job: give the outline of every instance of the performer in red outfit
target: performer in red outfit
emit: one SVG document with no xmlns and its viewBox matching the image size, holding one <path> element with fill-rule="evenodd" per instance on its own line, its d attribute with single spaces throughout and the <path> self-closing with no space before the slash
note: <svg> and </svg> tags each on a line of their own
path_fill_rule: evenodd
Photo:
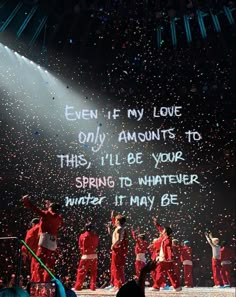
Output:
<svg viewBox="0 0 236 297">
<path fill-rule="evenodd" d="M 213 278 L 215 286 L 214 287 L 218 288 L 223 286 L 223 282 L 221 276 L 221 266 L 220 251 L 221 247 L 219 245 L 219 239 L 217 238 L 213 238 L 211 233 L 207 234 L 209 233 L 205 232 L 205 235 L 208 242 L 211 245 L 212 249 L 212 268 Z"/>
<path fill-rule="evenodd" d="M 181 249 L 181 262 L 183 263 L 184 275 L 184 281 L 185 287 L 193 287 L 193 283 L 192 268 L 193 264 L 192 263 L 192 250 L 190 246 L 190 242 L 186 240 L 186 241 L 183 242 L 183 245 Z"/>
<path fill-rule="evenodd" d="M 222 246 L 220 250 L 221 269 L 221 276 L 223 281 L 224 287 L 229 287 L 231 286 L 230 273 L 232 261 L 233 258 L 234 260 L 234 254 L 233 250 L 229 247 L 227 246 L 227 242 L 225 241 L 223 241 L 221 245 Z"/>
<path fill-rule="evenodd" d="M 136 254 L 135 269 L 137 278 L 139 278 L 140 273 L 141 269 L 145 266 L 146 262 L 145 253 L 146 255 L 148 245 L 147 241 L 145 239 L 145 234 L 136 234 L 136 230 L 135 232 L 133 229 L 132 227 L 132 236 L 136 243 L 135 246 L 135 256 Z"/>
<path fill-rule="evenodd" d="M 158 224 L 156 218 L 154 217 L 152 217 L 153 221 L 155 226 L 159 232 L 159 237 L 155 239 L 154 240 L 152 246 L 153 254 L 151 258 L 151 259 L 156 261 L 157 257 L 158 258 L 161 246 L 163 232 L 164 228 L 162 226 Z M 157 273 L 157 269 L 159 262 L 157 262 L 157 265 L 155 270 L 151 272 L 151 273 L 153 280 L 153 285 L 151 290 L 155 291 L 158 290 L 159 290 L 159 286 L 157 284 L 157 277 L 159 277 L 159 281 L 161 282 L 160 289 L 164 290 L 166 286 L 167 273 L 163 271 L 161 275 L 158 276 Z"/>
<path fill-rule="evenodd" d="M 112 209 L 111 214 L 111 221 L 106 224 L 107 230 L 109 235 L 112 237 L 112 232 L 113 234 L 112 227 L 116 228 L 115 227 L 115 221 L 114 212 Z M 109 286 L 105 287 L 106 290 L 110 290 L 114 288 L 114 279 L 115 271 L 111 260 L 110 273 L 110 282 Z"/>
<path fill-rule="evenodd" d="M 36 254 L 42 261 L 47 267 L 47 268 L 53 272 L 55 264 L 55 254 L 57 247 L 58 228 L 62 225 L 63 221 L 62 216 L 58 212 L 60 208 L 60 205 L 56 203 L 51 203 L 48 210 L 42 210 L 37 207 L 29 200 L 28 195 L 27 195 L 22 198 L 23 205 L 30 209 L 35 213 L 40 216 L 39 231 L 39 239 L 38 246 Z M 35 282 L 47 282 L 51 280 L 51 278 L 48 273 L 44 270 L 38 262 L 37 262 L 35 266 Z"/>
<path fill-rule="evenodd" d="M 161 243 L 161 237 L 157 237 L 159 238 L 155 238 L 152 243 L 148 248 L 150 250 L 151 256 L 151 260 L 155 262 L 159 254 Z M 151 290 L 154 291 L 159 290 L 159 288 L 157 284 L 157 268 L 158 262 L 155 269 L 151 271 L 151 275 L 153 280 L 153 284 Z M 161 287 L 164 287 L 165 285 L 165 277 L 163 277 L 163 281 Z"/>
<path fill-rule="evenodd" d="M 172 247 L 172 241 L 171 237 L 172 231 L 170 227 L 166 227 L 164 228 L 160 226 L 155 218 L 153 218 L 154 223 L 159 231 L 160 233 L 160 242 L 158 242 L 158 246 L 161 243 L 159 254 L 160 255 L 156 258 L 159 262 L 157 266 L 156 272 L 157 276 L 156 285 L 157 283 L 157 289 L 159 289 L 163 281 L 163 273 L 167 273 L 168 276 L 173 287 L 175 291 L 181 291 L 182 289 L 180 286 L 180 280 L 176 274 L 174 272 L 174 265 Z"/>
<path fill-rule="evenodd" d="M 177 239 L 173 239 L 172 242 L 173 261 L 174 263 L 174 272 L 178 280 L 179 278 L 180 280 L 180 270 L 181 262 L 180 258 L 181 256 L 181 246 L 179 245 L 179 241 Z"/>
<path fill-rule="evenodd" d="M 96 250 L 98 246 L 99 240 L 99 239 L 94 230 L 94 226 L 90 223 L 88 223 L 85 227 L 85 232 L 80 235 L 78 243 L 81 253 L 81 260 L 80 260 L 77 272 L 77 276 L 75 286 L 74 285 L 75 290 L 80 290 L 82 289 L 84 280 L 86 275 L 89 270 L 90 272 L 90 289 L 92 290 L 96 290 L 97 265 L 97 252 Z"/>
<path fill-rule="evenodd" d="M 115 218 L 115 229 L 112 236 L 112 244 L 111 248 L 112 252 L 112 259 L 111 270 L 114 271 L 114 285 L 115 287 L 111 290 L 117 291 L 125 282 L 125 276 L 124 272 L 126 256 L 128 252 L 128 239 L 127 232 L 125 226 L 126 219 L 125 217 L 121 215 L 117 215 Z"/>
<path fill-rule="evenodd" d="M 27 231 L 26 236 L 24 241 L 31 249 L 35 254 L 37 252 L 39 237 L 39 226 L 40 228 L 39 221 L 40 221 L 39 218 L 34 218 L 31 222 L 31 228 Z M 24 245 L 21 247 L 22 255 L 27 257 L 30 259 L 31 263 L 30 267 L 31 275 L 31 281 L 34 282 L 35 282 L 35 266 L 37 262 L 31 255 L 30 253 Z"/>
</svg>

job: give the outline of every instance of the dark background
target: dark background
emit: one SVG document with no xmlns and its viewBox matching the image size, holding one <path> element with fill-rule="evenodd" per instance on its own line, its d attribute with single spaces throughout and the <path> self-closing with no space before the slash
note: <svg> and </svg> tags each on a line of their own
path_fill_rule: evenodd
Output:
<svg viewBox="0 0 236 297">
<path fill-rule="evenodd" d="M 2 44 L 44 67 L 51 73 L 41 77 L 37 65 L 23 64 L 19 60 L 10 59 L 14 54 L 1 47 L 0 65 L 1 69 L 1 184 L 1 236 L 16 236 L 23 238 L 29 223 L 34 215 L 22 207 L 20 200 L 22 195 L 29 193 L 38 206 L 44 207 L 47 199 L 61 203 L 65 225 L 60 233 L 57 272 L 59 276 L 70 275 L 74 281 L 79 255 L 77 247 L 77 238 L 89 218 L 95 223 L 100 237 L 99 256 L 99 282 L 102 283 L 102 273 L 108 271 L 110 263 L 110 238 L 106 231 L 105 223 L 109 222 L 111 209 L 127 215 L 127 225 L 141 228 L 150 243 L 157 233 L 150 217 L 155 216 L 162 225 L 171 224 L 174 231 L 174 237 L 180 240 L 190 240 L 194 255 L 194 283 L 198 286 L 211 286 L 211 250 L 204 237 L 204 231 L 209 230 L 217 237 L 235 247 L 235 198 L 235 144 L 235 66 L 235 26 L 230 26 L 225 16 L 219 13 L 222 30 L 221 34 L 217 34 L 210 19 L 206 18 L 207 40 L 201 38 L 195 14 L 197 8 L 207 11 L 213 7 L 217 12 L 227 3 L 210 1 L 203 4 L 199 1 L 189 6 L 189 1 L 146 1 L 93 1 L 63 2 L 53 1 L 50 5 L 43 1 L 24 3 L 26 9 L 30 9 L 32 5 L 39 4 L 41 14 L 36 16 L 19 41 L 15 37 L 17 22 L 13 22 L 1 36 Z M 201 185 L 185 186 L 175 184 L 140 188 L 135 184 L 129 189 L 120 189 L 117 182 L 119 176 L 127 176 L 135 179 L 144 175 L 171 174 L 177 173 L 198 174 Z M 177 139 L 157 142 L 118 144 L 116 135 L 123 130 L 142 131 L 160 128 L 176 128 Z M 143 152 L 145 162 L 141 165 L 112 167 L 100 167 L 99 160 L 101 155 L 107 153 L 120 154 L 125 157 L 128 152 Z M 91 153 L 91 145 L 80 145 L 76 139 L 76 134 L 87 129 L 93 131 L 98 127 L 107 133 L 106 144 L 98 153 Z M 112 175 L 116 182 L 116 188 L 89 189 L 78 190 L 75 186 L 75 176 L 105 176 Z M 151 211 L 143 207 L 131 207 L 126 203 L 121 207 L 114 207 L 115 194 L 134 195 L 155 195 L 157 201 Z M 181 19 L 184 14 L 190 14 L 193 18 L 191 25 L 193 41 L 190 45 L 186 44 L 183 23 L 177 22 L 178 47 L 173 48 L 171 42 L 169 20 L 173 13 Z M 99 120 L 70 122 L 64 120 L 63 113 L 65 104 L 73 104 L 77 110 L 88 107 L 99 110 Z M 56 154 L 84 153 L 92 163 L 91 169 L 61 169 Z M 82 197 L 88 192 L 95 196 L 105 195 L 110 198 L 100 206 L 64 207 L 64 197 Z M 15 247 L 7 241 L 1 247 L 1 276 L 5 278 L 15 271 L 15 255 L 10 249 Z M 155 169 L 149 155 L 160 152 L 183 151 L 185 162 L 159 164 L 159 170 Z M 150 116 L 152 107 L 182 105 L 182 115 L 179 119 L 173 118 L 154 119 Z M 41 32 L 36 43 L 29 48 L 28 44 L 34 27 L 42 15 L 49 15 L 47 24 Z M 139 122 L 127 119 L 125 113 L 128 108 L 145 108 L 146 116 Z M 179 204 L 160 208 L 159 197 L 166 193 L 178 194 Z M 127 277 L 134 275 L 134 261 L 133 242 L 130 237 L 130 251 L 127 261 Z M 202 140 L 189 144 L 183 136 L 186 130 L 195 130 L 202 134 Z M 114 108 L 122 109 L 121 118 L 109 122 L 103 115 Z M 156 26 L 163 26 L 163 46 L 158 48 L 156 40 Z M 52 77 L 59 79 L 55 84 Z M 28 272 L 25 266 L 22 273 Z"/>
</svg>

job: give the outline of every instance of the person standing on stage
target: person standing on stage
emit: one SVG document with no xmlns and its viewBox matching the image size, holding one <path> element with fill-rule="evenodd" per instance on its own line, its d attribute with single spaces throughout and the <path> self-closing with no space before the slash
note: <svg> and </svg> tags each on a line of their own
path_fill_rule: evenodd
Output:
<svg viewBox="0 0 236 297">
<path fill-rule="evenodd" d="M 147 241 L 145 239 L 145 234 L 140 234 L 139 232 L 138 236 L 132 227 L 131 233 L 132 231 L 132 236 L 136 243 L 135 246 L 135 252 L 136 258 L 135 265 L 136 277 L 139 278 L 140 273 L 141 269 L 145 266 L 146 262 L 145 253 L 146 255 L 148 245 Z M 139 231 L 138 229 L 137 231 Z"/>
<path fill-rule="evenodd" d="M 176 275 L 177 279 L 180 279 L 180 274 L 181 258 L 180 260 L 181 254 L 181 247 L 178 240 L 176 239 L 172 239 L 172 251 L 173 255 L 174 269 L 174 274 Z"/>
<path fill-rule="evenodd" d="M 221 269 L 221 275 L 224 286 L 225 287 L 230 287 L 231 285 L 230 273 L 232 261 L 235 258 L 233 250 L 229 247 L 227 246 L 227 242 L 225 241 L 223 241 L 221 245 L 222 246 L 220 250 Z"/>
<path fill-rule="evenodd" d="M 181 262 L 183 263 L 184 277 L 184 283 L 186 288 L 192 288 L 193 286 L 193 282 L 192 269 L 193 265 L 192 260 L 192 250 L 190 246 L 190 242 L 187 240 L 186 239 L 183 243 L 183 245 L 181 248 Z"/>
<path fill-rule="evenodd" d="M 112 209 L 111 214 L 111 221 L 109 221 L 106 225 L 108 234 L 112 237 L 113 232 L 112 229 L 113 228 L 115 228 L 115 221 L 114 212 Z M 105 287 L 106 290 L 110 290 L 114 288 L 114 274 L 115 276 L 114 268 L 112 264 L 112 263 L 111 261 L 110 272 L 110 282 L 109 286 Z"/>
<path fill-rule="evenodd" d="M 220 247 L 218 238 L 213 238 L 211 233 L 205 232 L 205 236 L 209 244 L 211 245 L 212 249 L 212 270 L 213 274 L 214 286 L 215 288 L 219 288 L 223 286 L 223 282 L 221 276 L 221 268 L 220 251 L 221 247 Z"/>
<path fill-rule="evenodd" d="M 55 255 L 57 247 L 57 240 L 59 227 L 63 224 L 63 220 L 61 214 L 59 214 L 60 206 L 58 203 L 50 203 L 48 210 L 42 210 L 34 205 L 29 199 L 28 194 L 22 197 L 22 201 L 25 207 L 31 210 L 35 213 L 40 216 L 39 229 L 39 239 L 38 246 L 36 254 L 42 261 L 46 266 L 47 268 L 53 272 L 55 264 Z M 41 267 L 40 263 L 37 262 L 35 266 L 35 282 L 47 282 L 51 280 L 50 275 Z"/>
<path fill-rule="evenodd" d="M 81 257 L 78 268 L 76 282 L 74 288 L 76 290 L 80 290 L 82 289 L 84 280 L 89 270 L 90 272 L 90 289 L 94 291 L 96 289 L 97 267 L 97 252 L 96 250 L 98 246 L 99 240 L 98 236 L 95 232 L 94 227 L 91 223 L 87 223 L 85 227 L 85 232 L 80 235 L 78 243 L 81 253 Z"/>
<path fill-rule="evenodd" d="M 151 254 L 151 259 L 152 261 L 156 261 L 157 257 L 158 257 L 160 248 L 160 237 L 156 238 L 154 238 L 152 242 L 148 247 L 149 250 Z M 159 291 L 159 289 L 157 283 L 156 284 L 157 276 L 156 272 L 157 264 L 155 268 L 151 271 L 151 275 L 153 282 L 153 284 L 150 290 L 155 291 Z M 162 283 L 161 287 L 165 287 L 165 283 L 163 280 L 163 285 Z"/>
<path fill-rule="evenodd" d="M 37 252 L 39 237 L 39 229 L 40 227 L 39 223 L 40 219 L 39 218 L 35 218 L 31 221 L 30 226 L 32 227 L 28 230 L 27 231 L 24 242 L 29 246 L 31 250 L 35 253 Z M 34 257 L 32 257 L 30 253 L 24 245 L 23 245 L 21 249 L 22 255 L 23 255 L 23 259 L 25 259 L 25 257 L 29 258 L 31 262 L 30 268 L 31 276 L 31 281 L 34 282 L 35 280 L 35 266 L 37 262 Z"/>
<path fill-rule="evenodd" d="M 111 269 L 114 273 L 114 287 L 111 291 L 118 291 L 118 290 L 125 282 L 125 273 L 124 273 L 126 257 L 128 252 L 128 236 L 127 231 L 125 227 L 126 218 L 122 215 L 118 214 L 115 218 L 115 230 L 113 231 L 112 238 L 111 252 L 112 251 Z"/>
<path fill-rule="evenodd" d="M 158 261 L 156 272 L 157 279 L 156 280 L 156 290 L 159 290 L 161 285 L 163 282 L 163 275 L 167 274 L 174 289 L 174 291 L 181 291 L 182 289 L 180 286 L 180 280 L 174 269 L 174 256 L 172 250 L 172 240 L 171 236 L 172 234 L 172 230 L 169 226 L 164 228 L 160 226 L 155 218 L 153 218 L 153 221 L 157 229 L 159 230 L 160 234 L 159 240 L 154 243 L 154 244 L 158 243 L 158 248 L 160 244 L 160 247 L 159 254 L 156 260 Z"/>
</svg>

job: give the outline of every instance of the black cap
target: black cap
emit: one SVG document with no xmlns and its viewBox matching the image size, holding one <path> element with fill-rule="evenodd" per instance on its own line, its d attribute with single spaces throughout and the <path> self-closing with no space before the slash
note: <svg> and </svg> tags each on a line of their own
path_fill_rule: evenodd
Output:
<svg viewBox="0 0 236 297">
<path fill-rule="evenodd" d="M 88 231 L 90 231 L 94 229 L 94 225 L 91 223 L 87 223 L 85 226 L 85 230 Z"/>
<path fill-rule="evenodd" d="M 33 224 L 38 224 L 40 220 L 39 218 L 33 218 L 30 223 L 31 227 L 32 225 Z"/>
</svg>

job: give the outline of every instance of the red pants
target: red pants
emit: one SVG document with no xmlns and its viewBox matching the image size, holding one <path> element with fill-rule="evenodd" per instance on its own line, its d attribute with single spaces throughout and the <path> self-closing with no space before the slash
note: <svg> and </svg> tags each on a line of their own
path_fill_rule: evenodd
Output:
<svg viewBox="0 0 236 297">
<path fill-rule="evenodd" d="M 115 276 L 114 278 L 115 274 L 115 270 L 111 262 L 110 273 L 111 274 L 110 281 L 110 285 L 114 286 L 114 282 Z"/>
<path fill-rule="evenodd" d="M 151 271 L 151 275 L 153 280 L 153 285 L 152 287 L 154 288 L 165 287 L 166 283 L 167 276 L 166 272 L 163 271 L 161 275 L 158 276 L 157 272 L 157 268 L 155 270 Z M 158 287 L 157 280 L 159 277 L 159 282 L 161 283 Z M 157 265 L 158 268 L 159 263 L 159 261 Z"/>
<path fill-rule="evenodd" d="M 138 260 L 135 261 L 135 266 L 136 276 L 139 277 L 140 275 L 141 270 L 145 265 L 146 264 L 142 261 Z"/>
<path fill-rule="evenodd" d="M 161 284 L 162 284 L 165 273 L 167 273 L 168 276 L 173 287 L 173 288 L 177 288 L 180 287 L 180 280 L 178 276 L 175 271 L 174 262 L 159 262 L 156 269 L 157 277 L 156 284 L 157 282 L 157 288 L 160 288 Z"/>
<path fill-rule="evenodd" d="M 89 270 L 90 272 L 90 289 L 95 291 L 96 287 L 97 268 L 97 259 L 81 259 L 77 270 L 77 275 L 76 282 L 74 287 L 77 291 L 78 290 L 82 289 L 84 280 L 86 275 Z"/>
<path fill-rule="evenodd" d="M 222 286 L 223 284 L 220 271 L 221 271 L 221 261 L 218 259 L 212 258 L 212 268 L 214 284 L 217 286 Z"/>
<path fill-rule="evenodd" d="M 224 285 L 229 285 L 231 284 L 230 273 L 231 268 L 231 264 L 223 264 L 221 267 L 221 275 L 223 282 Z"/>
<path fill-rule="evenodd" d="M 50 271 L 54 272 L 55 260 L 55 251 L 48 250 L 47 248 L 41 247 L 39 246 L 37 250 L 36 254 Z M 46 271 L 43 267 L 41 267 L 40 263 L 36 262 L 38 263 L 33 264 L 34 266 L 34 270 L 33 277 L 35 282 L 47 282 L 51 281 L 52 278 L 51 277 Z"/>
<path fill-rule="evenodd" d="M 30 272 L 31 270 L 31 281 L 33 282 L 37 282 L 36 278 L 37 280 L 37 278 L 35 274 L 37 261 L 33 256 L 31 259 Z"/>
<path fill-rule="evenodd" d="M 125 282 L 125 273 L 124 275 L 125 261 L 126 257 L 125 256 L 123 253 L 119 252 L 112 251 L 112 258 L 111 271 L 115 272 L 114 273 L 114 286 L 118 288 L 120 288 Z"/>
<path fill-rule="evenodd" d="M 189 287 L 193 287 L 193 283 L 192 270 L 192 265 L 185 265 L 187 264 L 183 265 L 184 271 L 184 284 Z"/>
<path fill-rule="evenodd" d="M 174 261 L 173 264 L 173 269 L 174 273 L 176 276 L 176 278 L 180 280 L 180 267 L 181 263 L 177 261 Z"/>
</svg>

